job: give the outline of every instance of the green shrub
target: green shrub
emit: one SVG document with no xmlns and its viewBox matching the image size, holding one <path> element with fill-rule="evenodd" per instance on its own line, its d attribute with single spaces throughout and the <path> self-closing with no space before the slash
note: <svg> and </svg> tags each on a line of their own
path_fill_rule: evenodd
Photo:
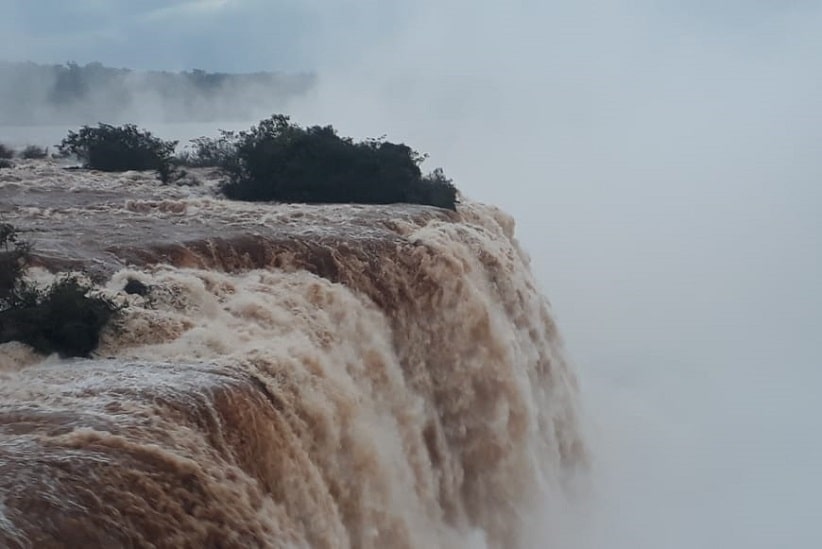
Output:
<svg viewBox="0 0 822 549">
<path fill-rule="evenodd" d="M 0 169 L 12 168 L 15 165 L 9 160 L 0 158 Z"/>
<path fill-rule="evenodd" d="M 395 144 L 379 139 L 356 142 L 349 138 L 339 136 L 332 126 L 298 127 L 283 115 L 274 115 L 245 132 L 222 132 L 220 138 L 213 140 L 205 138 L 195 141 L 195 153 L 202 162 L 214 162 L 228 179 L 221 184 L 221 190 L 228 198 L 241 200 L 316 203 L 369 203 L 373 204 L 406 203 L 426 204 L 455 210 L 457 190 L 440 170 L 423 177 L 419 166 L 425 157 L 403 144 Z"/>
<path fill-rule="evenodd" d="M 0 311 L 0 343 L 11 341 L 20 341 L 33 347 L 37 352 L 45 354 L 58 353 L 62 357 L 88 356 L 98 346 L 100 332 L 119 309 L 116 305 L 102 297 L 89 296 L 90 287 L 86 286 L 73 277 L 63 277 L 45 289 L 38 289 L 22 283 L 6 302 L 6 308 Z"/>
<path fill-rule="evenodd" d="M 83 161 L 86 168 L 104 171 L 152 170 L 169 170 L 172 164 L 172 157 L 177 141 L 165 141 L 153 136 L 150 132 L 141 130 L 131 123 L 119 127 L 99 123 L 97 127 L 83 126 L 78 132 L 70 131 L 57 148 L 61 154 L 73 155 Z"/>
<path fill-rule="evenodd" d="M 25 159 L 40 159 L 48 157 L 48 148 L 45 148 L 34 145 L 28 145 L 21 151 L 20 156 Z"/>
</svg>

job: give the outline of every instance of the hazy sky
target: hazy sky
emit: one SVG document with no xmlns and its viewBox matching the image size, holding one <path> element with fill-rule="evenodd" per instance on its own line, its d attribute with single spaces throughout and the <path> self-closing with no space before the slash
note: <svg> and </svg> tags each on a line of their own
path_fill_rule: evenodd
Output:
<svg viewBox="0 0 822 549">
<path fill-rule="evenodd" d="M 466 33 L 478 32 L 487 45 L 514 30 L 513 39 L 525 38 L 517 30 L 524 23 L 532 30 L 543 29 L 548 43 L 554 43 L 557 36 L 583 33 L 602 22 L 616 30 L 629 19 L 650 24 L 670 41 L 698 34 L 707 38 L 734 41 L 745 46 L 764 47 L 772 40 L 780 41 L 791 28 L 791 18 L 817 12 L 820 3 L 813 0 L 650 0 L 579 2 L 569 9 L 562 3 L 529 1 L 507 2 L 407 2 L 367 0 L 75 0 L 4 0 L 0 6 L 0 41 L 4 58 L 15 60 L 99 62 L 133 68 L 187 69 L 196 68 L 218 71 L 290 70 L 313 69 L 347 58 L 363 56 L 409 28 L 409 23 L 432 17 L 425 25 L 411 29 L 424 34 L 441 25 L 449 25 L 434 47 L 443 47 L 450 40 L 463 42 Z M 477 18 L 493 26 L 472 28 Z M 602 43 L 593 36 L 592 46 Z M 609 19 L 618 12 L 620 19 Z"/>
<path fill-rule="evenodd" d="M 241 72 L 264 70 L 310 70 L 336 55 L 337 45 L 348 49 L 356 42 L 365 47 L 368 39 L 379 40 L 401 24 L 405 3 L 365 1 L 229 0 L 172 1 L 80 0 L 71 3 L 58 0 L 5 0 L 0 7 L 3 50 L 6 58 L 56 63 L 70 60 L 84 63 L 95 61 L 118 67 L 173 70 L 197 68 L 214 71 Z"/>
<path fill-rule="evenodd" d="M 432 167 L 440 165 L 469 196 L 499 204 L 517 218 L 519 237 L 532 255 L 534 268 L 552 302 L 580 374 L 594 452 L 591 494 L 557 520 L 548 516 L 535 544 L 577 548 L 822 547 L 819 495 L 822 491 L 822 192 L 822 2 L 807 0 L 666 0 L 447 2 L 205 0 L 201 2 L 6 0 L 0 4 L 0 43 L 7 58 L 53 62 L 98 60 L 109 65 L 142 68 L 200 68 L 223 71 L 318 70 L 319 89 L 291 111 L 299 122 L 331 123 L 354 136 L 388 135 L 430 153 Z"/>
</svg>

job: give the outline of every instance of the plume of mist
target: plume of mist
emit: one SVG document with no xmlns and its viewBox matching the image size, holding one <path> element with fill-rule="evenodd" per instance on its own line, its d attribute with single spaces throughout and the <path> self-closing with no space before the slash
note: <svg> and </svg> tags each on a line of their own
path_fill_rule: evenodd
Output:
<svg viewBox="0 0 822 549">
<path fill-rule="evenodd" d="M 571 480 L 571 495 L 546 504 L 545 519 L 533 528 L 534 547 L 769 547 L 786 542 L 796 547 L 816 547 L 822 540 L 811 518 L 821 479 L 822 446 L 811 434 L 820 411 L 814 395 L 822 380 L 818 336 L 822 323 L 821 221 L 822 78 L 814 66 L 822 51 L 822 10 L 813 2 L 653 3 L 625 1 L 505 5 L 417 2 L 394 37 L 377 44 L 350 35 L 349 49 L 318 65 L 318 87 L 294 109 L 306 121 L 334 120 L 345 132 L 366 136 L 384 133 L 424 150 L 469 196 L 500 205 L 516 217 L 520 237 L 551 300 L 582 377 L 583 397 L 589 414 L 594 465 L 590 478 Z"/>
</svg>

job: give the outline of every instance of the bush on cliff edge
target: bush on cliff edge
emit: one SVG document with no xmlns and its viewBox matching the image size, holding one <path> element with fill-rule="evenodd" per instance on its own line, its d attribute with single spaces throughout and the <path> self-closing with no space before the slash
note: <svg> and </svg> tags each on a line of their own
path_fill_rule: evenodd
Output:
<svg viewBox="0 0 822 549">
<path fill-rule="evenodd" d="M 425 157 L 404 144 L 394 144 L 381 139 L 371 139 L 359 142 L 347 137 L 340 137 L 332 126 L 299 127 L 283 115 L 274 115 L 246 131 L 236 132 L 223 131 L 218 139 L 201 138 L 194 141 L 195 148 L 189 159 L 193 164 L 218 166 L 227 179 L 220 187 L 226 197 L 240 200 L 315 203 L 366 203 L 371 204 L 412 203 L 429 205 L 456 210 L 457 190 L 440 169 L 424 177 L 419 167 Z"/>
<path fill-rule="evenodd" d="M 29 257 L 30 247 L 19 240 L 16 229 L 8 224 L 0 223 L 0 343 L 18 341 L 28 344 L 41 354 L 58 353 L 62 357 L 88 356 L 97 348 L 101 331 L 119 309 L 114 303 L 102 297 L 89 295 L 91 288 L 78 281 L 76 277 L 64 276 L 46 288 L 39 288 L 24 281 L 22 275 Z"/>
</svg>

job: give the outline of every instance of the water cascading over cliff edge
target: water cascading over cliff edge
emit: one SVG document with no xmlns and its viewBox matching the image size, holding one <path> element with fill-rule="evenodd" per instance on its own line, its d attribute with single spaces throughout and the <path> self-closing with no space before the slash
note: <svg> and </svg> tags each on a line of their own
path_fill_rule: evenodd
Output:
<svg viewBox="0 0 822 549">
<path fill-rule="evenodd" d="M 494 208 L 468 202 L 455 213 L 414 206 L 295 206 L 234 203 L 209 197 L 207 189 L 157 187 L 150 174 L 70 173 L 49 162 L 30 162 L 0 176 L 0 211 L 35 245 L 39 267 L 31 276 L 48 278 L 47 270 L 84 269 L 101 285 L 101 291 L 127 304 L 121 317 L 105 334 L 95 360 L 42 360 L 18 343 L 0 345 L 0 547 L 415 547 L 518 546 L 524 518 L 545 489 L 555 489 L 565 472 L 585 463 L 578 425 L 575 380 L 564 359 L 556 328 L 513 235 L 513 220 Z M 130 277 L 150 287 L 148 296 L 126 295 L 121 289 Z"/>
</svg>

